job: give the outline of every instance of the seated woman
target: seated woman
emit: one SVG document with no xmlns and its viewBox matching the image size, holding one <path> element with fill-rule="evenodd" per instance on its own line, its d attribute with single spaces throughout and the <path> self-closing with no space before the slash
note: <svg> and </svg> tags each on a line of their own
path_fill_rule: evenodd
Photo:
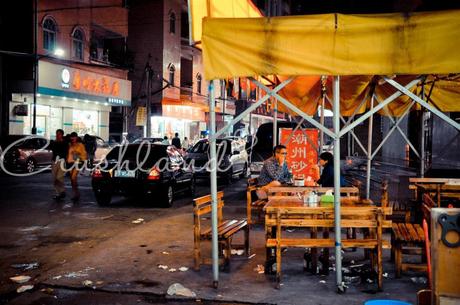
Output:
<svg viewBox="0 0 460 305">
<path fill-rule="evenodd" d="M 318 184 L 322 186 L 323 187 L 333 187 L 334 185 L 334 170 L 333 159 L 334 159 L 332 154 L 328 152 L 324 152 L 320 154 L 320 159 L 319 164 L 324 168 L 320 177 L 316 182 Z M 342 187 L 346 184 L 341 175 L 340 179 L 340 183 Z M 319 167 L 318 170 L 319 172 Z"/>
<path fill-rule="evenodd" d="M 259 199 L 265 199 L 268 197 L 267 194 L 269 188 L 279 186 L 283 184 L 288 183 L 291 178 L 288 167 L 286 162 L 287 148 L 283 145 L 276 145 L 273 150 L 273 156 L 265 161 L 263 165 L 262 169 L 258 178 L 258 184 L 260 187 L 256 192 Z"/>
</svg>

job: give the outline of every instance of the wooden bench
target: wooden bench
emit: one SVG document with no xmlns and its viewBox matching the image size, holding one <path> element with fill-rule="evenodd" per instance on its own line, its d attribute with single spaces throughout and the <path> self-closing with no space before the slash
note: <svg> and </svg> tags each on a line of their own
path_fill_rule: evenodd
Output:
<svg viewBox="0 0 460 305">
<path fill-rule="evenodd" d="M 247 221 L 250 226 L 256 223 L 262 223 L 263 219 L 263 208 L 268 201 L 265 199 L 258 199 L 256 194 L 257 186 L 257 178 L 249 178 L 247 185 Z M 253 210 L 257 216 L 257 220 L 253 220 L 252 216 Z"/>
<path fill-rule="evenodd" d="M 421 224 L 403 222 L 405 223 L 393 223 L 392 228 L 392 240 L 395 262 L 395 274 L 397 278 L 401 277 L 401 272 L 412 270 L 424 272 L 427 272 L 426 255 L 426 246 L 425 235 Z M 424 219 L 429 219 L 429 210 L 436 205 L 435 203 L 428 194 L 424 194 L 421 208 L 424 215 Z M 413 263 L 407 263 L 403 261 L 403 255 L 415 255 L 421 255 L 421 263 L 417 264 Z"/>
<path fill-rule="evenodd" d="M 266 248 L 276 248 L 276 287 L 280 288 L 282 266 L 281 261 L 281 249 L 286 248 L 327 248 L 335 246 L 335 238 L 308 238 L 295 236 L 291 237 L 282 236 L 283 230 L 287 227 L 297 227 L 313 229 L 326 228 L 334 228 L 334 208 L 330 207 L 300 208 L 273 208 L 272 212 L 269 204 L 266 209 L 267 214 L 266 221 L 266 225 L 271 226 L 275 225 L 276 229 L 276 234 L 267 237 L 266 244 Z M 385 215 L 391 215 L 391 208 L 369 207 L 341 207 L 341 224 L 342 228 L 354 228 L 369 229 L 377 234 L 365 234 L 362 239 L 348 238 L 342 239 L 342 248 L 353 248 L 357 247 L 371 250 L 373 254 L 371 257 L 371 265 L 377 271 L 378 279 L 378 287 L 382 290 L 383 282 L 382 249 L 391 247 L 390 243 L 382 238 L 382 232 L 383 228 L 391 228 L 391 220 L 385 220 Z M 268 213 L 272 213 L 276 211 L 276 217 L 268 217 Z"/>
<path fill-rule="evenodd" d="M 230 260 L 232 249 L 244 248 L 246 256 L 249 256 L 249 228 L 246 219 L 236 220 L 238 219 L 227 220 L 223 220 L 223 214 L 222 209 L 224 205 L 223 197 L 224 193 L 222 191 L 217 193 L 218 223 L 218 232 L 219 256 L 224 255 L 219 260 L 223 265 L 224 269 L 229 270 L 230 266 Z M 195 270 L 199 270 L 201 264 L 212 263 L 210 258 L 202 259 L 201 254 L 201 241 L 212 241 L 212 228 L 210 227 L 203 229 L 201 225 L 201 218 L 205 215 L 210 214 L 212 210 L 212 201 L 211 194 L 194 199 L 193 203 L 194 207 L 193 211 L 194 215 L 194 266 Z M 244 245 L 232 245 L 232 239 L 236 233 L 241 231 L 244 231 Z"/>
</svg>

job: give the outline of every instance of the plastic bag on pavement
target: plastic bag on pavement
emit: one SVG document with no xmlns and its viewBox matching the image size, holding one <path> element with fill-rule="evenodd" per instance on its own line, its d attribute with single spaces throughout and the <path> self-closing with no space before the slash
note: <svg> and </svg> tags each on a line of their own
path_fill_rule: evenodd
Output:
<svg viewBox="0 0 460 305">
<path fill-rule="evenodd" d="M 170 285 L 167 291 L 167 294 L 171 296 L 175 295 L 179 296 L 190 297 L 196 297 L 196 295 L 194 292 L 180 284 L 181 283 L 175 283 L 171 285 Z"/>
</svg>

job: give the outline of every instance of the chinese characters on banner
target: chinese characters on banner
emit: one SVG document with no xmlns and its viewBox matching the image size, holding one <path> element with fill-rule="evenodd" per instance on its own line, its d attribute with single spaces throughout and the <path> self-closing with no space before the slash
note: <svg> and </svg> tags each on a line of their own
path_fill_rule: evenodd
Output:
<svg viewBox="0 0 460 305">
<path fill-rule="evenodd" d="M 287 148 L 287 161 L 288 165 L 292 170 L 294 176 L 304 175 L 305 178 L 309 176 L 315 180 L 319 179 L 317 172 L 313 169 L 313 165 L 317 165 L 318 159 L 317 147 L 318 143 L 318 135 L 319 133 L 317 129 L 312 129 L 296 130 L 289 141 L 287 141 L 292 131 L 290 128 L 280 128 L 280 143 L 283 144 L 287 142 L 286 146 Z"/>
<path fill-rule="evenodd" d="M 116 80 L 110 80 L 106 77 L 95 78 L 88 75 L 81 76 L 79 71 L 75 71 L 73 75 L 72 88 L 77 91 L 85 91 L 89 93 L 103 94 L 105 95 L 120 96 L 120 83 Z"/>
</svg>

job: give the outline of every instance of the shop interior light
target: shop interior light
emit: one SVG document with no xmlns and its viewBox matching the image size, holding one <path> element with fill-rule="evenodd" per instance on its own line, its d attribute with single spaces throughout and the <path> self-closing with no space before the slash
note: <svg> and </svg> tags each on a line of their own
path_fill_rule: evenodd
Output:
<svg viewBox="0 0 460 305">
<path fill-rule="evenodd" d="M 64 96 L 64 97 L 61 98 L 65 100 L 68 98 Z"/>
<path fill-rule="evenodd" d="M 76 98 L 74 98 L 74 101 L 78 101 L 78 99 Z"/>
<path fill-rule="evenodd" d="M 40 97 L 42 95 L 40 94 L 36 94 L 37 97 Z"/>
<path fill-rule="evenodd" d="M 106 102 L 103 104 L 106 106 L 108 106 L 108 103 Z"/>
<path fill-rule="evenodd" d="M 100 103 L 96 101 L 95 104 L 98 105 Z"/>
<path fill-rule="evenodd" d="M 53 99 L 54 97 L 55 96 L 50 96 L 50 99 Z"/>
<path fill-rule="evenodd" d="M 89 103 L 89 100 L 85 100 L 85 103 Z"/>
<path fill-rule="evenodd" d="M 59 48 L 56 48 L 54 51 L 54 55 L 60 57 L 64 56 L 65 53 L 63 49 Z"/>
</svg>

